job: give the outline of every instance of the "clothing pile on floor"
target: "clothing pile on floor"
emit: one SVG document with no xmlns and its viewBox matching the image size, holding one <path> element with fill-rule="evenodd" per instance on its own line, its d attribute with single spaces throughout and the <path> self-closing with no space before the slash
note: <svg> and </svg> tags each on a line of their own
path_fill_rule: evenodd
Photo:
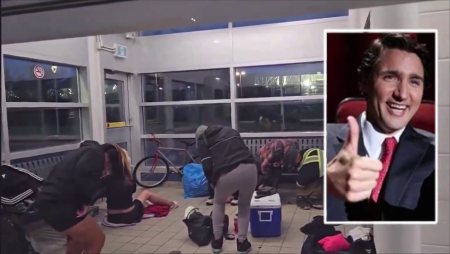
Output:
<svg viewBox="0 0 450 254">
<path fill-rule="evenodd" d="M 376 254 L 375 246 L 373 241 L 372 230 L 373 229 L 360 226 L 354 228 L 345 235 L 342 232 L 335 229 L 335 225 L 325 225 L 323 216 L 315 216 L 311 222 L 300 228 L 301 232 L 307 235 L 307 237 L 302 247 L 301 254 L 324 254 L 328 253 L 341 254 Z"/>
</svg>

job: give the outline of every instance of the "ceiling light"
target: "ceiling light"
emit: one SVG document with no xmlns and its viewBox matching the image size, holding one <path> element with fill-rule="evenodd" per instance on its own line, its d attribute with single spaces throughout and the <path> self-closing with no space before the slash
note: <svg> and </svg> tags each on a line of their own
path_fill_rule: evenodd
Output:
<svg viewBox="0 0 450 254">
<path fill-rule="evenodd" d="M 246 74 L 243 70 L 241 73 L 241 75 L 245 75 Z"/>
<path fill-rule="evenodd" d="M 237 84 L 238 88 L 240 85 L 238 82 Z"/>
<path fill-rule="evenodd" d="M 190 87 L 191 86 L 187 86 L 188 90 Z"/>
<path fill-rule="evenodd" d="M 193 18 L 191 18 L 191 21 L 195 22 L 197 21 Z"/>
<path fill-rule="evenodd" d="M 259 84 L 254 83 L 256 84 L 253 85 L 258 86 Z"/>
<path fill-rule="evenodd" d="M 238 72 L 236 72 L 236 76 L 239 76 L 241 74 Z"/>
<path fill-rule="evenodd" d="M 220 80 L 220 77 L 217 77 L 214 79 L 219 80 Z"/>
<path fill-rule="evenodd" d="M 159 87 L 159 90 L 163 90 L 163 88 L 161 87 Z"/>
</svg>

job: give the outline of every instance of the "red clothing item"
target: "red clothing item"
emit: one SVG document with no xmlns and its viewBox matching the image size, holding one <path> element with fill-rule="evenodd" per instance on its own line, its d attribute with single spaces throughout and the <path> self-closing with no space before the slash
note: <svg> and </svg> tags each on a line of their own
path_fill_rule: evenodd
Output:
<svg viewBox="0 0 450 254">
<path fill-rule="evenodd" d="M 372 196 L 373 201 L 376 203 L 378 202 L 379 195 L 390 166 L 393 159 L 393 154 L 394 154 L 397 143 L 396 139 L 393 137 L 389 137 L 391 138 L 386 138 L 383 144 L 384 150 L 381 160 L 383 167 L 378 178 L 376 187 L 373 189 Z"/>
<path fill-rule="evenodd" d="M 335 252 L 348 250 L 350 248 L 350 244 L 347 241 L 343 236 L 342 234 L 337 234 L 337 235 L 326 237 L 322 239 L 318 242 L 326 252 Z"/>
<path fill-rule="evenodd" d="M 168 215 L 170 211 L 170 207 L 169 206 L 157 205 L 150 205 L 144 208 L 144 214 L 154 214 L 155 217 L 164 217 Z"/>
</svg>

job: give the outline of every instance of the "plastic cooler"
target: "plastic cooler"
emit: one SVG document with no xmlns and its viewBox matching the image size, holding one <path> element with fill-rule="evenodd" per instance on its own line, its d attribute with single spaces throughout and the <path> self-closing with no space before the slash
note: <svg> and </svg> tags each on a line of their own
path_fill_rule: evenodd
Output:
<svg viewBox="0 0 450 254">
<path fill-rule="evenodd" d="M 281 222 L 282 218 L 281 205 L 280 197 L 278 193 L 270 196 L 264 197 L 259 199 L 255 199 L 256 191 L 252 196 L 250 211 L 250 223 L 251 235 L 254 237 L 277 237 L 281 235 Z"/>
</svg>

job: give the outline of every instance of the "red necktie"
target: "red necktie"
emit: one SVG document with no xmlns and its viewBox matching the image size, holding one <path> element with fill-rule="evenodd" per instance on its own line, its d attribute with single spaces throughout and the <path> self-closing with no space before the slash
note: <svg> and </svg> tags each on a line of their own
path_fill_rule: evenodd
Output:
<svg viewBox="0 0 450 254">
<path fill-rule="evenodd" d="M 396 139 L 393 137 L 389 137 L 391 138 L 386 138 L 384 142 L 383 143 L 383 153 L 381 159 L 383 166 L 382 170 L 380 172 L 379 178 L 378 178 L 376 187 L 373 189 L 372 196 L 372 200 L 376 203 L 377 203 L 383 184 L 384 181 L 389 169 L 397 143 Z"/>
</svg>

